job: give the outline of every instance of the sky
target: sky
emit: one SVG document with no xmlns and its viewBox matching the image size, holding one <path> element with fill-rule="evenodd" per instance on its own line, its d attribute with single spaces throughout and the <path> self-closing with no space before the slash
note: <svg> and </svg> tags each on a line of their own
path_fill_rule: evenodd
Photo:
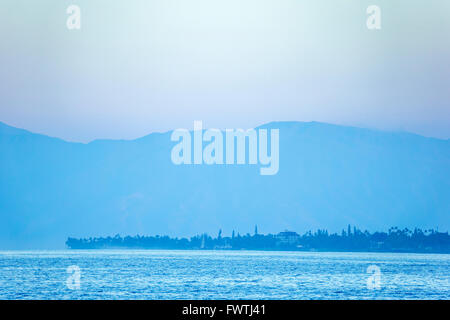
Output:
<svg viewBox="0 0 450 320">
<path fill-rule="evenodd" d="M 450 2 L 446 0 L 314 0 L 130 0 L 126 1 L 84 0 L 2 0 L 0 7 L 0 120 L 10 125 L 72 141 L 87 142 L 98 138 L 133 139 L 150 133 L 180 128 L 192 128 L 194 120 L 202 120 L 205 127 L 228 128 L 248 128 L 272 121 L 317 121 L 396 131 L 401 130 L 444 139 L 450 139 Z M 67 9 L 73 3 L 81 8 L 81 30 L 70 30 L 66 27 Z M 366 25 L 368 6 L 376 4 L 381 8 L 381 30 L 369 30 Z"/>
</svg>

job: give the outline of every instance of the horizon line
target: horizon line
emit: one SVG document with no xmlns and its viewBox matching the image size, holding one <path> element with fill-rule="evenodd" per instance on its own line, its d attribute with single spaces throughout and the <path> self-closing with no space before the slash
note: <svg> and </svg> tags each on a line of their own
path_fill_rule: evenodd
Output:
<svg viewBox="0 0 450 320">
<path fill-rule="evenodd" d="M 432 139 L 442 141 L 450 141 L 450 138 L 441 138 L 433 136 L 429 136 L 405 130 L 383 129 L 353 125 L 346 125 L 328 122 L 317 121 L 313 120 L 312 121 L 290 120 L 272 120 L 274 121 L 265 122 L 259 125 L 249 128 L 229 128 L 232 129 L 255 129 L 277 123 L 288 124 L 315 124 L 339 127 L 366 130 L 374 132 L 385 133 L 406 134 L 420 137 L 428 139 Z M 87 141 L 68 140 L 60 137 L 34 131 L 12 125 L 0 120 L 0 125 L 2 125 L 17 130 L 24 131 L 29 134 L 44 136 L 48 138 L 55 139 L 68 143 L 71 143 L 87 145 L 95 142 L 108 141 L 136 141 L 145 138 L 154 134 L 164 135 L 180 128 L 176 128 L 165 131 L 154 131 L 135 138 L 125 139 L 127 138 L 97 138 Z M 202 130 L 214 129 L 218 129 L 222 131 L 226 129 L 214 127 L 206 128 Z M 189 132 L 193 132 L 193 128 L 183 128 L 189 130 Z"/>
</svg>

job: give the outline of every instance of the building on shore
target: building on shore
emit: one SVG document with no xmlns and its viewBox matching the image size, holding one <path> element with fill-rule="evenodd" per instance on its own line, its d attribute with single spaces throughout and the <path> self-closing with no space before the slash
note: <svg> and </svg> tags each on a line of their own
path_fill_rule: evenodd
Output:
<svg viewBox="0 0 450 320">
<path fill-rule="evenodd" d="M 279 244 L 284 245 L 294 245 L 298 243 L 300 239 L 300 235 L 295 232 L 286 230 L 285 231 L 278 233 L 276 237 L 277 239 Z"/>
</svg>

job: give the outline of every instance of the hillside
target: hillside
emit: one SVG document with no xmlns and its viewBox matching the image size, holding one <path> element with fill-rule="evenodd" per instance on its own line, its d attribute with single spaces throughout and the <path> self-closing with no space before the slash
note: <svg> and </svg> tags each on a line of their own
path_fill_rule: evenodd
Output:
<svg viewBox="0 0 450 320">
<path fill-rule="evenodd" d="M 280 165 L 278 174 L 271 176 L 260 176 L 258 166 L 238 165 L 175 166 L 170 159 L 171 148 L 176 144 L 170 140 L 170 133 L 154 133 L 135 140 L 100 140 L 85 144 L 68 142 L 0 124 L 0 249 L 27 248 L 63 248 L 67 236 L 84 237 L 123 234 L 166 234 L 174 236 L 189 236 L 206 231 L 215 234 L 220 227 L 228 236 L 233 229 L 242 234 L 252 231 L 256 223 L 261 233 L 276 232 L 288 229 L 301 233 L 310 229 L 321 228 L 338 231 L 350 224 L 371 230 L 386 230 L 389 226 L 431 228 L 439 227 L 440 232 L 449 230 L 450 196 L 450 141 L 428 138 L 403 132 L 386 132 L 312 122 L 273 122 L 262 127 L 280 128 Z"/>
</svg>

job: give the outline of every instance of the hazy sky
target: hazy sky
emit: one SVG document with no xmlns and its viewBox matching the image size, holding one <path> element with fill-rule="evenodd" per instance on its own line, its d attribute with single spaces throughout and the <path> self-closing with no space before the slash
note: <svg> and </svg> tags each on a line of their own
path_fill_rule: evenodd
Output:
<svg viewBox="0 0 450 320">
<path fill-rule="evenodd" d="M 274 120 L 319 121 L 391 130 L 405 130 L 429 136 L 450 138 L 450 2 L 446 0 L 308 0 L 130 0 L 126 1 L 82 0 L 44 0 L 38 1 L 2 0 L 0 7 L 0 122 L 73 141 L 89 141 L 96 138 L 135 138 L 152 132 L 184 127 L 191 128 L 194 120 L 203 120 L 205 126 L 222 128 L 251 127 Z M 381 30 L 368 30 L 366 26 L 366 8 L 373 3 L 381 7 Z M 81 30 L 67 30 L 67 6 L 77 4 L 81 9 Z"/>
</svg>

